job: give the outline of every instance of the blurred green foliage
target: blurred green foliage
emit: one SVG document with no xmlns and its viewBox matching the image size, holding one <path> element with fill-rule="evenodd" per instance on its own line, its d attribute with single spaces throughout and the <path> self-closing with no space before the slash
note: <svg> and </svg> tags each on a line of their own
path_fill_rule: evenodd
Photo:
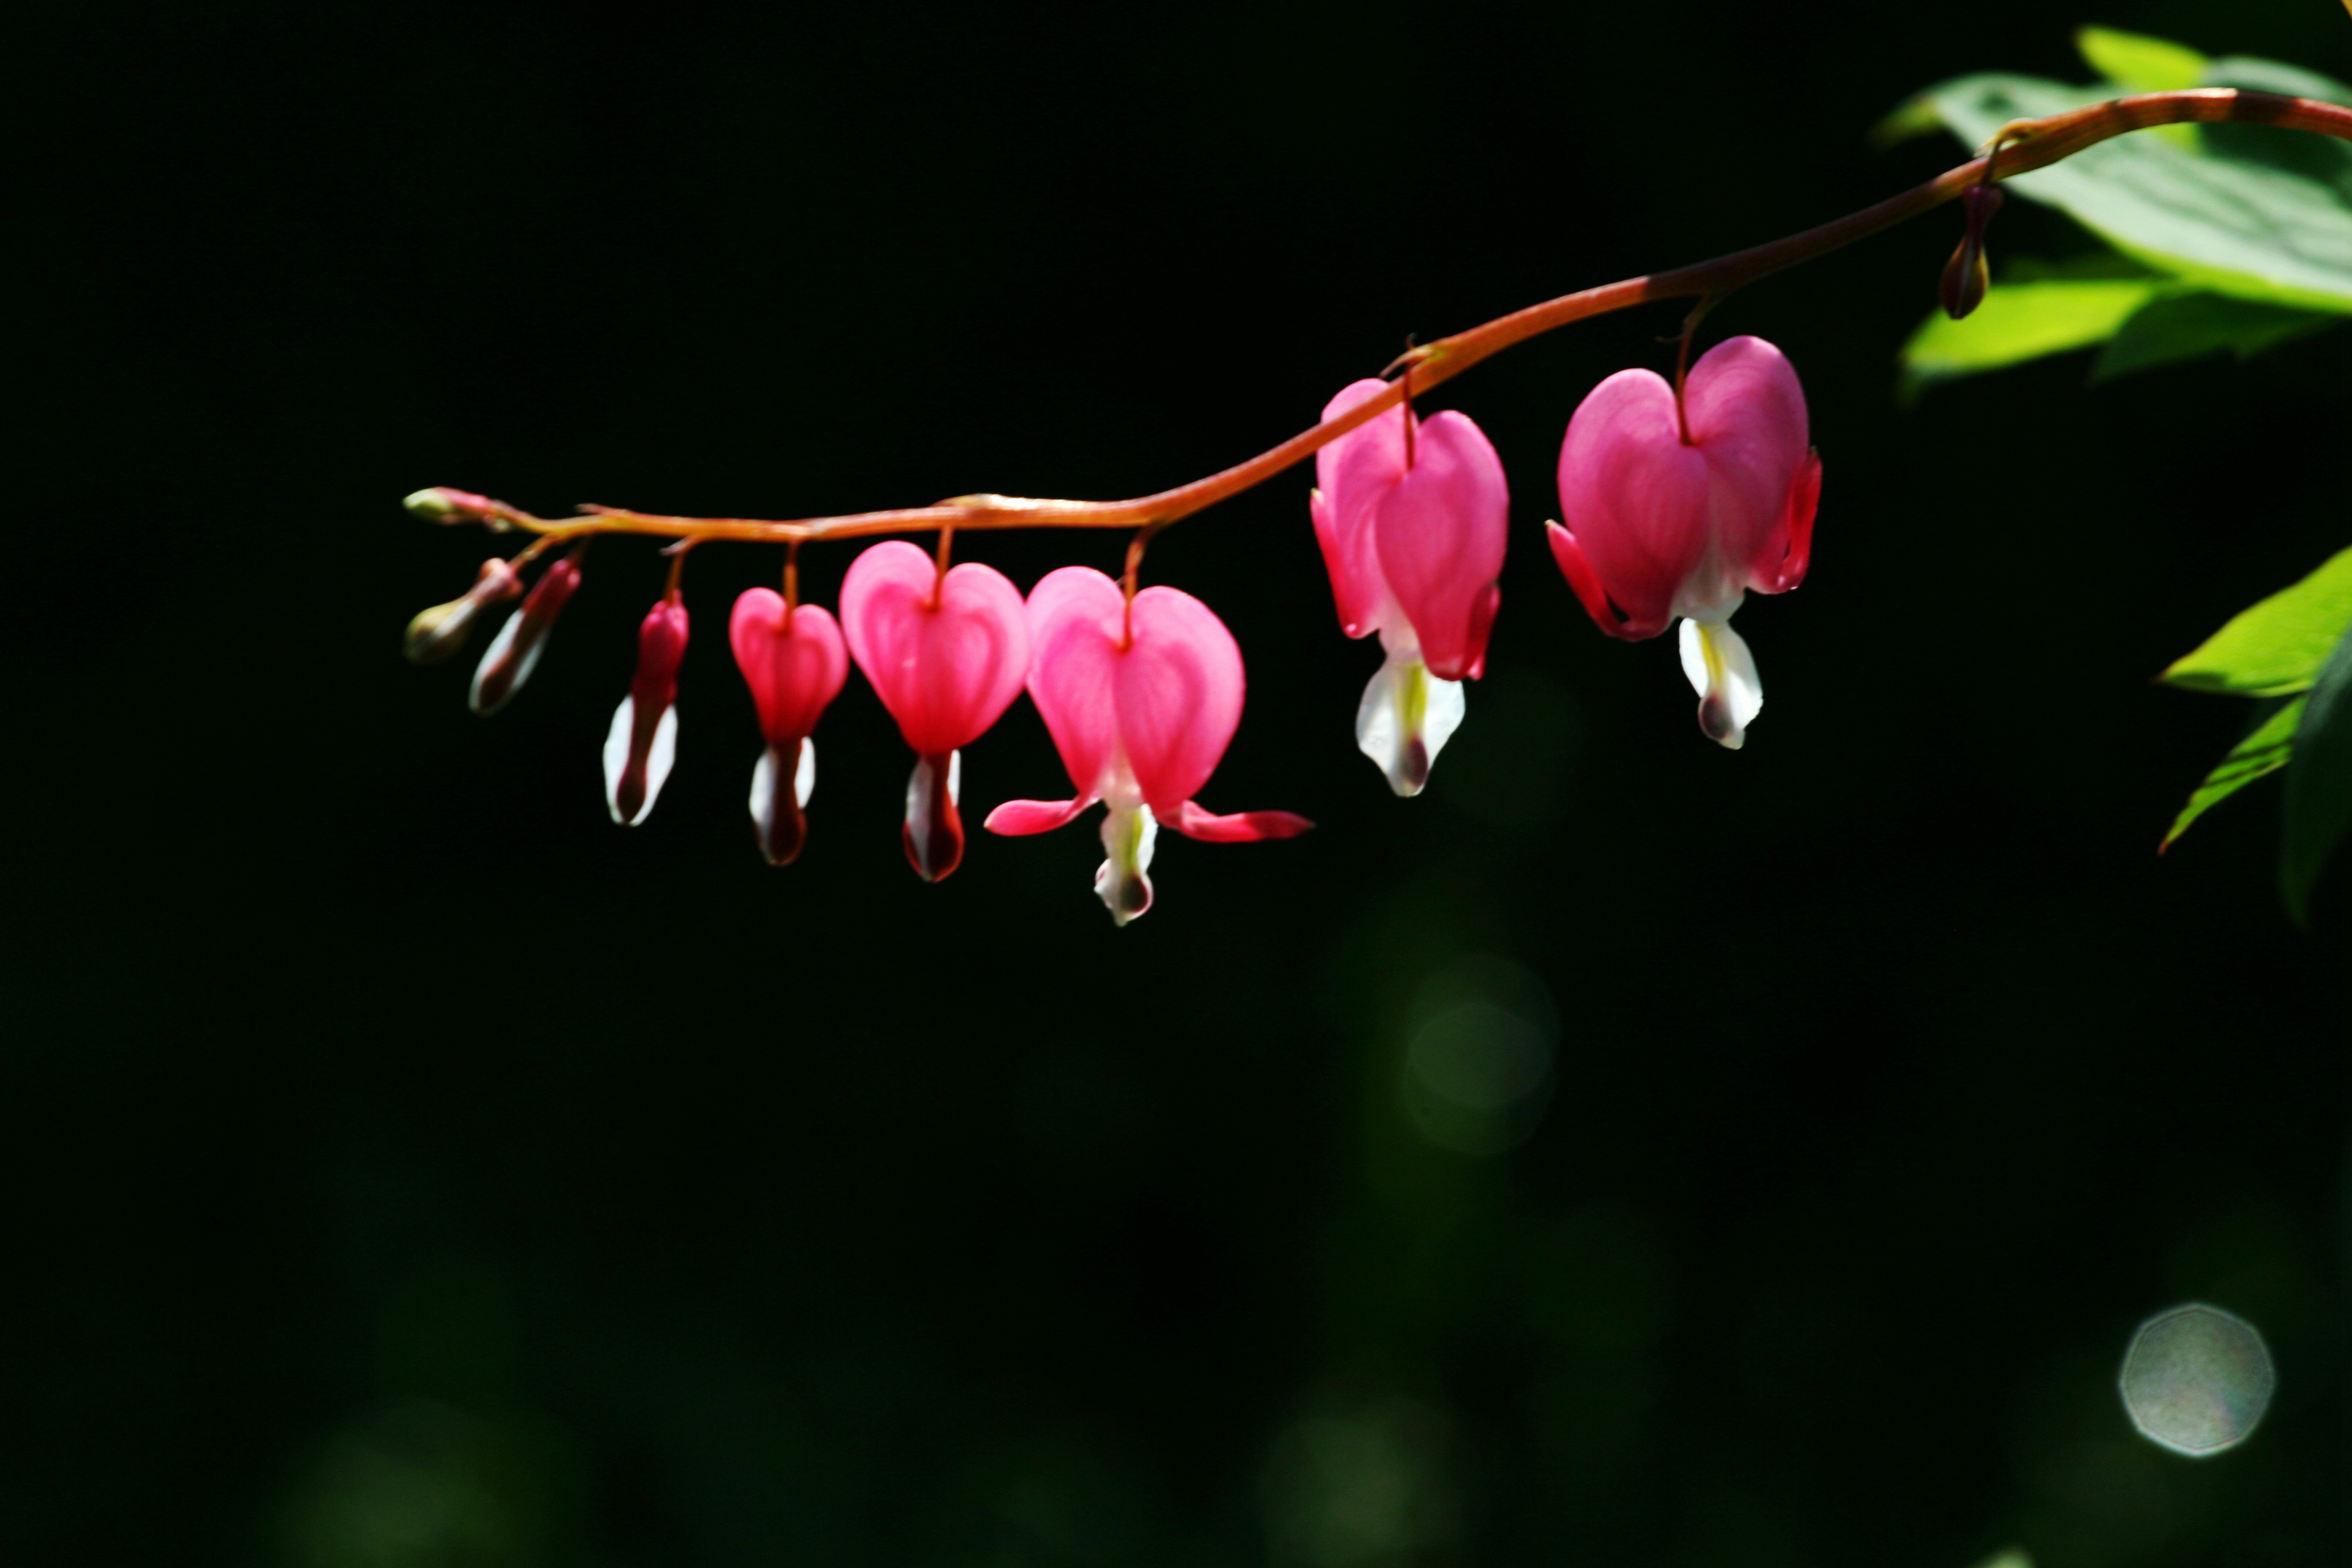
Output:
<svg viewBox="0 0 2352 1568">
<path fill-rule="evenodd" d="M 1900 361 L 1906 396 L 1933 383 L 2105 343 L 2093 380 L 2225 352 L 2241 358 L 2335 322 L 2352 309 L 2352 146 L 2264 127 L 2175 125 L 2101 143 L 2051 168 L 2001 182 L 2003 189 L 2066 212 L 2112 248 L 2107 259 L 2077 258 L 2072 278 L 2048 279 L 2032 263 L 2009 265 L 1983 305 L 1960 321 L 1931 316 L 1906 342 Z M 2178 43 L 2112 29 L 2085 27 L 2076 35 L 2079 52 L 2105 79 L 2081 88 L 2034 77 L 1986 74 L 1952 79 L 1910 100 L 1880 127 L 1883 142 L 1945 128 L 1970 147 L 1983 147 L 2008 121 L 2053 114 L 2130 92 L 2233 85 L 2352 104 L 2352 87 L 2304 68 L 2248 58 L 2212 58 Z M 2081 278 L 2084 265 L 2137 276 L 2132 279 Z"/>
<path fill-rule="evenodd" d="M 2159 679 L 2184 689 L 2267 699 L 2293 698 L 2259 710 L 2252 728 L 2194 792 L 2162 841 L 2167 848 L 2207 809 L 2253 781 L 2283 767 L 2289 771 L 2279 876 L 2283 896 L 2294 919 L 2305 920 L 2314 889 L 2352 816 L 2352 704 L 2345 695 L 2352 678 L 2352 548 L 2347 548 L 2304 579 L 2242 612 L 2195 649 L 2169 666 Z"/>
</svg>

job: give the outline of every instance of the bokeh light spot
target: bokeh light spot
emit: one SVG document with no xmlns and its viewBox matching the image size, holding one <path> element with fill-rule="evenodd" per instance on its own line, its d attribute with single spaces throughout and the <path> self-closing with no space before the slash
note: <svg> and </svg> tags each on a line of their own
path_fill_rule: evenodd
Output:
<svg viewBox="0 0 2352 1568">
<path fill-rule="evenodd" d="M 2123 1400 L 2137 1429 L 2161 1447 L 2184 1455 L 2201 1457 L 2231 1448 L 2250 1436 L 2267 1408 L 2276 1381 L 2272 1360 L 2258 1331 L 2236 1316 L 2211 1306 L 2191 1303 L 2162 1312 L 2140 1325 L 2126 1353 L 2119 1381 Z"/>
<path fill-rule="evenodd" d="M 1481 955 L 1460 959 L 1436 971 L 1423 983 L 1407 1016 L 1402 1078 L 1403 1101 L 1412 1124 L 1428 1141 L 1462 1154 L 1494 1154 L 1515 1146 L 1531 1133 L 1549 1104 L 1558 1015 L 1542 983 L 1521 966 L 1499 958 Z"/>
</svg>

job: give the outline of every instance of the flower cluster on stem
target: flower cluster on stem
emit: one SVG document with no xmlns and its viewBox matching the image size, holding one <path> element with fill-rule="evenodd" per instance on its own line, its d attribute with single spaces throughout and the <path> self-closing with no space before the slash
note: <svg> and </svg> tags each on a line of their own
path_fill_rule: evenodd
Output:
<svg viewBox="0 0 2352 1568">
<path fill-rule="evenodd" d="M 1560 514 L 1545 533 L 1566 584 L 1603 633 L 1639 641 L 1675 628 L 1705 735 L 1738 749 L 1763 704 L 1755 662 L 1729 620 L 1749 593 L 1785 594 L 1806 577 L 1822 476 L 1797 373 L 1778 347 L 1734 336 L 1688 362 L 1698 317 L 1731 290 L 1959 198 L 1965 230 L 1937 290 L 1953 316 L 1972 311 L 1989 287 L 1984 233 L 2002 197 L 1998 184 L 2132 130 L 2190 121 L 2248 121 L 2352 139 L 2352 109 L 2266 92 L 2200 89 L 2142 94 L 2002 128 L 1989 153 L 1860 213 L 1716 260 L 1567 294 L 1409 352 L 1382 377 L 1344 386 L 1310 429 L 1249 460 L 1176 489 L 1112 503 L 967 495 L 928 507 L 794 521 L 673 517 L 598 506 L 551 521 L 474 492 L 435 487 L 407 499 L 417 516 L 539 536 L 514 559 L 485 561 L 468 592 L 414 617 L 405 652 L 421 664 L 452 658 L 488 607 L 521 596 L 477 670 L 468 703 L 485 715 L 509 703 L 535 670 L 557 617 L 580 587 L 585 542 L 606 532 L 669 537 L 675 552 L 717 540 L 786 545 L 783 593 L 752 588 L 734 605 L 729 639 L 764 739 L 749 800 L 756 843 L 770 864 L 791 864 L 805 848 L 815 773 L 814 730 L 856 663 L 914 754 L 900 837 L 908 862 L 927 882 L 951 876 L 963 858 L 962 758 L 1025 690 L 1058 750 L 1074 794 L 1065 801 L 1009 800 L 984 819 L 998 835 L 1040 834 L 1105 805 L 1097 891 L 1120 925 L 1149 910 L 1158 828 L 1215 843 L 1292 837 L 1310 825 L 1286 811 L 1213 815 L 1196 801 L 1238 730 L 1245 686 L 1240 647 L 1208 605 L 1175 587 L 1137 585 L 1143 542 L 1159 530 L 1315 457 L 1308 514 L 1346 635 L 1379 637 L 1384 657 L 1358 706 L 1354 738 L 1400 796 L 1418 794 L 1467 709 L 1464 685 L 1484 673 L 1510 527 L 1510 493 L 1502 460 L 1474 420 L 1454 409 L 1421 418 L 1413 401 L 1493 354 L 1571 321 L 1654 300 L 1696 299 L 1675 379 L 1631 367 L 1592 387 L 1569 419 L 1556 469 Z M 677 755 L 677 684 L 689 637 L 677 558 L 668 588 L 640 624 L 637 671 L 614 716 L 604 751 L 606 802 L 615 822 L 635 826 L 653 809 Z M 1134 528 L 1125 581 L 1076 565 L 1049 573 L 1026 594 L 990 565 L 950 563 L 952 538 L 1002 528 Z M 936 533 L 936 552 L 896 538 L 867 548 L 848 569 L 838 614 L 797 601 L 797 551 L 814 541 Z M 524 595 L 523 569 L 572 542 Z"/>
</svg>

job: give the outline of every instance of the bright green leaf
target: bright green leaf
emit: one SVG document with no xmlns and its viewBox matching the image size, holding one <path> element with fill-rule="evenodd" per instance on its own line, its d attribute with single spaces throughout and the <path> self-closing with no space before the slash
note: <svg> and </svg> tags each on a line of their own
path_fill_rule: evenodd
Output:
<svg viewBox="0 0 2352 1568">
<path fill-rule="evenodd" d="M 2054 353 L 2088 347 L 2106 340 L 2168 285 L 2159 279 L 2144 278 L 2042 281 L 1996 286 L 1971 315 L 1956 321 L 1938 311 L 1925 321 L 1902 349 L 1901 363 L 1906 385 L 1914 388 L 1933 381 L 1983 372 Z"/>
<path fill-rule="evenodd" d="M 2287 695 L 2311 689 L 2324 664 L 2352 626 L 2352 547 L 2333 556 L 2309 576 L 2237 615 L 2196 649 L 2167 668 L 2158 679 L 2168 684 L 2189 689 L 2256 697 Z"/>
<path fill-rule="evenodd" d="M 2168 848 L 2203 812 L 2245 785 L 2287 764 L 2292 754 L 2294 733 L 2307 699 L 2298 696 L 2277 708 L 2251 730 L 2194 791 L 2158 847 L 2160 852 Z"/>
<path fill-rule="evenodd" d="M 2155 37 L 2096 26 L 2084 26 L 2076 31 L 2076 47 L 2092 68 L 2131 92 L 2182 89 L 2196 86 L 2210 63 L 2207 56 L 2185 46 Z"/>
<path fill-rule="evenodd" d="M 2213 292 L 2317 310 L 2352 313 L 2352 206 L 2332 184 L 2264 163 L 2198 151 L 2141 135 L 2126 135 L 2098 144 L 2046 169 L 2002 183 L 2021 195 L 2060 207 L 2128 254 Z M 1979 75 L 1943 83 L 1927 93 L 1950 130 L 1971 145 L 1983 145 L 2011 120 L 2060 113 L 2100 100 L 2105 91 L 2021 76 Z"/>
<path fill-rule="evenodd" d="M 2193 290 L 2155 299 L 2124 322 L 2104 349 L 2091 374 L 2095 383 L 2160 364 L 2229 351 L 2241 359 L 2276 343 L 2345 320 L 2342 316 Z"/>
<path fill-rule="evenodd" d="M 2352 825 L 2352 629 L 2347 629 L 2326 660 L 2310 691 L 2293 744 L 2294 754 L 2287 773 L 2281 869 L 2282 889 L 2291 915 L 2300 924 L 2306 921 L 2310 899 L 2328 858 Z"/>
</svg>

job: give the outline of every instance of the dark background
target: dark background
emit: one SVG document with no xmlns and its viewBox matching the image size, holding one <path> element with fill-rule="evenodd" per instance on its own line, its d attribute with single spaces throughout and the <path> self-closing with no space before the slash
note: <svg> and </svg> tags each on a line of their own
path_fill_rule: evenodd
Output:
<svg viewBox="0 0 2352 1568">
<path fill-rule="evenodd" d="M 0 1519 L 12 1561 L 121 1563 L 1968 1563 L 2014 1542 L 2046 1567 L 2344 1561 L 2347 968 L 2352 904 L 2339 874 L 2307 937 L 2277 907 L 2274 784 L 2230 803 L 2161 861 L 2152 845 L 2246 710 L 2150 687 L 2152 671 L 2346 542 L 2346 337 L 2084 389 L 2080 358 L 1894 402 L 1894 362 L 1958 230 L 1948 213 L 1735 297 L 1707 325 L 1776 340 L 1803 375 L 1828 475 L 1811 580 L 1741 615 L 1772 700 L 1739 755 L 1705 743 L 1671 648 L 1596 636 L 1539 544 L 1563 421 L 1601 375 L 1666 360 L 1671 306 L 1578 326 L 1444 388 L 1494 437 L 1517 492 L 1493 667 L 1425 798 L 1396 802 L 1348 732 L 1374 653 L 1338 634 L 1295 473 L 1175 530 L 1149 565 L 1219 609 L 1249 658 L 1251 706 L 1205 804 L 1312 815 L 1303 841 L 1233 848 L 1163 837 L 1150 917 L 1118 931 L 1090 894 L 1093 832 L 978 842 L 951 882 L 920 886 L 897 847 L 905 750 L 856 677 L 827 718 L 807 858 L 764 868 L 740 804 L 759 741 L 722 633 L 732 594 L 775 573 L 772 550 L 698 554 L 678 773 L 644 828 L 605 822 L 595 757 L 664 567 L 646 543 L 603 543 L 531 688 L 493 723 L 464 711 L 464 669 L 401 663 L 404 619 L 467 583 L 486 541 L 407 519 L 403 493 L 447 482 L 552 513 L 576 501 L 785 517 L 994 490 L 1108 497 L 1173 484 L 1268 446 L 1402 347 L 1568 289 L 1737 248 L 1854 208 L 1957 160 L 1947 142 L 1874 152 L 1863 132 L 1913 88 L 1996 66 L 2080 78 L 2066 29 L 2093 19 L 2352 76 L 2352 26 L 2333 0 L 2046 13 L 1831 5 L 1186 7 L 1100 11 L 225 5 L 195 15 L 34 8 L 18 22 L 18 431 L 6 1110 L 11 1269 Z M 1538 976 L 1562 1019 L 1549 1113 L 1513 1152 L 1463 1156 L 1420 1136 L 1397 1088 L 1406 1011 L 1427 977 L 1474 953 Z M 2280 1393 L 2252 1443 L 2197 1464 L 2133 1436 L 2112 1381 L 2135 1323 L 2192 1298 L 2242 1312 L 2269 1336 Z M 1025 701 L 967 757 L 967 803 L 1059 792 L 1060 770 Z M 971 540 L 1017 582 L 1121 551 L 1108 534 Z M 1996 255 L 2082 249 L 2064 219 L 2012 203 Z M 828 602 L 852 551 L 813 551 L 805 579 Z"/>
</svg>

